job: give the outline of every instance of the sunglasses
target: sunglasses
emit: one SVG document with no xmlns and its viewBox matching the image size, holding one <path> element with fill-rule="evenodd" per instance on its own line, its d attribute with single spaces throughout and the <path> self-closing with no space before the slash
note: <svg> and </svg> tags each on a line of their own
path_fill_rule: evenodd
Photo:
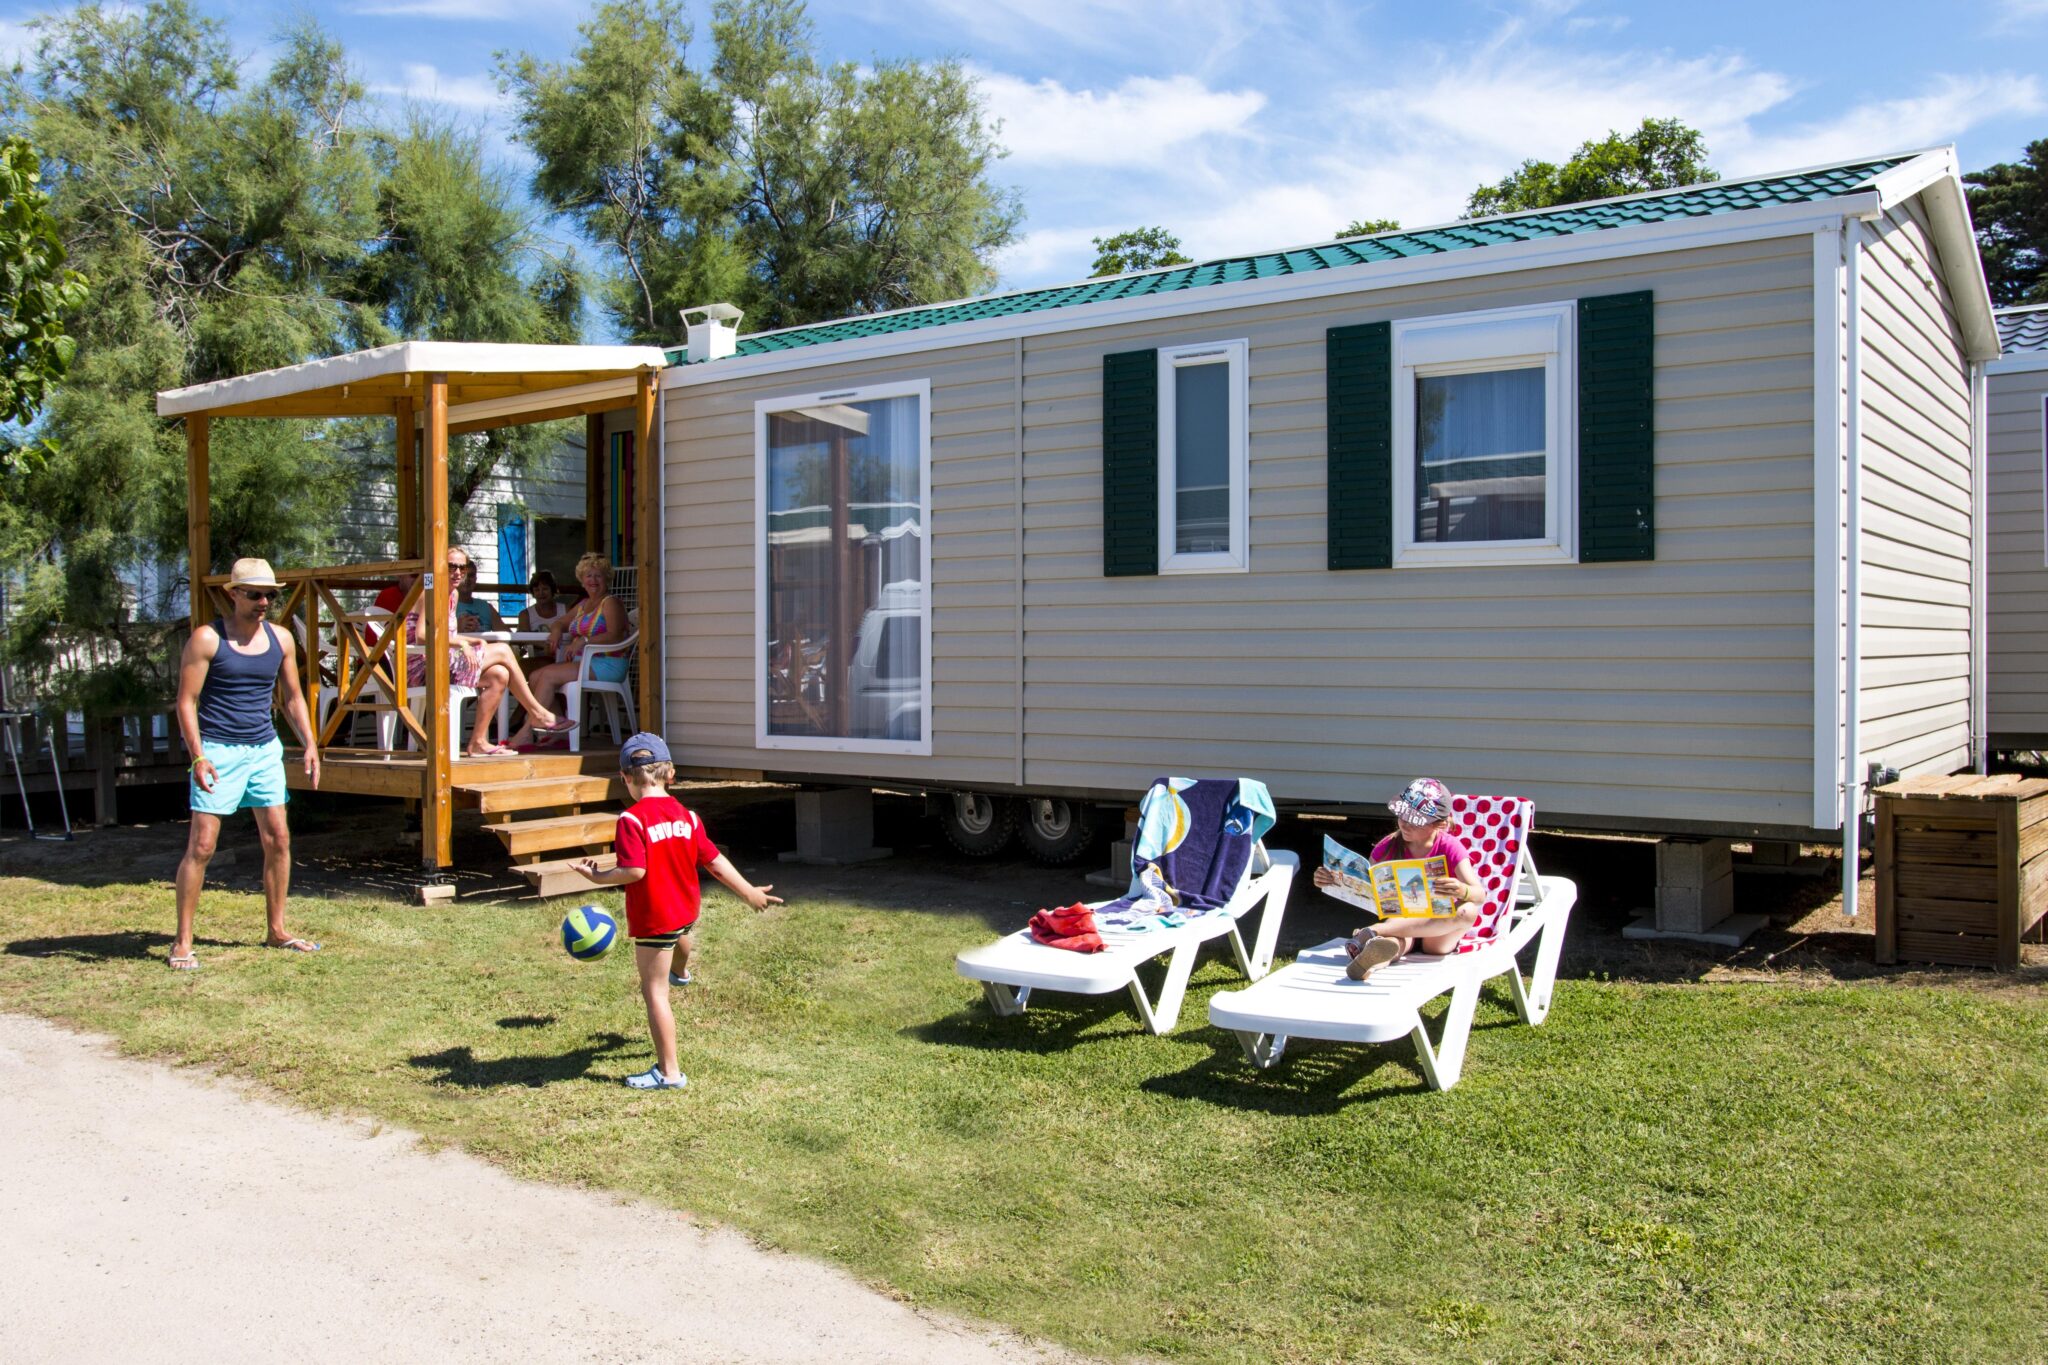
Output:
<svg viewBox="0 0 2048 1365">
<path fill-rule="evenodd" d="M 266 603 L 273 601 L 279 596 L 279 591 L 272 589 L 257 589 L 237 588 L 236 592 L 249 600 Z"/>
</svg>

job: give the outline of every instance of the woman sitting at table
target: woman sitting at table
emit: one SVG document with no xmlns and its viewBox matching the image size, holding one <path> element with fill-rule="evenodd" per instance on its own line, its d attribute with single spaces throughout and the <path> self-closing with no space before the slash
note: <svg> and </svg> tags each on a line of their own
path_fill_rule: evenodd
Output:
<svg viewBox="0 0 2048 1365">
<path fill-rule="evenodd" d="M 562 686 L 576 680 L 581 669 L 581 654 L 588 648 L 618 644 L 632 632 L 624 604 L 607 590 L 612 567 L 604 555 L 592 551 L 579 558 L 575 573 L 585 595 L 578 608 L 564 613 L 549 626 L 551 651 L 557 661 L 536 669 L 528 679 L 544 710 L 552 706 Z M 621 682 L 626 678 L 627 662 L 624 654 L 596 656 L 591 662 L 591 678 L 596 681 Z M 535 735 L 564 734 L 573 724 L 534 727 L 534 710 L 529 706 L 529 720 L 509 742 L 515 746 L 533 741 Z"/>
<path fill-rule="evenodd" d="M 447 599 L 450 685 L 476 689 L 478 705 L 475 724 L 464 756 L 491 757 L 512 755 L 515 749 L 489 740 L 489 726 L 508 687 L 528 715 L 520 733 L 562 734 L 576 723 L 560 716 L 537 698 L 507 643 L 487 641 L 455 632 L 458 597 L 456 570 L 467 566 L 467 555 L 457 548 L 450 553 L 451 584 Z M 422 688 L 428 679 L 424 650 L 406 650 L 407 685 Z M 425 625 L 420 603 L 406 617 L 406 641 L 416 644 L 425 640 Z M 408 577 L 398 584 L 399 600 L 412 586 Z"/>
</svg>

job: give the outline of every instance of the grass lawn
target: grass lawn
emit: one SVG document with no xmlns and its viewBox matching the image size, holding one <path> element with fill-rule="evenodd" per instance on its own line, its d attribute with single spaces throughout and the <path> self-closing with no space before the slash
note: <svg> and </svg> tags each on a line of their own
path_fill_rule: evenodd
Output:
<svg viewBox="0 0 2048 1365">
<path fill-rule="evenodd" d="M 1831 984 L 1610 979 L 1571 947 L 1548 1024 L 1520 1027 L 1498 982 L 1482 1004 L 1462 1084 L 1447 1095 L 1426 1091 L 1406 1045 L 1367 1049 L 1296 1043 L 1278 1071 L 1255 1073 L 1205 1020 L 1204 1001 L 1234 973 L 1206 956 L 1176 1034 L 1151 1038 L 1121 1000 L 1038 998 L 1023 1018 L 995 1020 L 951 969 L 951 952 L 1030 910 L 1013 898 L 1068 877 L 900 861 L 867 869 L 764 874 L 758 854 L 738 859 L 794 901 L 757 917 L 720 892 L 709 901 L 702 982 L 677 994 L 688 1092 L 640 1097 L 616 1084 L 649 1060 L 628 954 L 576 965 L 553 938 L 561 907 L 479 902 L 429 910 L 348 895 L 296 901 L 292 926 L 328 944 L 315 959 L 256 950 L 261 901 L 246 892 L 208 891 L 196 974 L 164 970 L 169 888 L 125 869 L 0 879 L 0 1005 L 115 1035 L 127 1049 L 246 1075 L 310 1107 L 369 1114 L 485 1156 L 524 1176 L 631 1192 L 745 1229 L 766 1243 L 827 1257 L 910 1300 L 1014 1325 L 1094 1352 L 1203 1361 L 1513 1359 L 2048 1359 L 2041 1267 L 2048 1264 L 2048 1008 L 2036 990 L 1879 977 Z M 1298 893 L 1286 944 L 1329 936 L 1338 919 Z"/>
</svg>

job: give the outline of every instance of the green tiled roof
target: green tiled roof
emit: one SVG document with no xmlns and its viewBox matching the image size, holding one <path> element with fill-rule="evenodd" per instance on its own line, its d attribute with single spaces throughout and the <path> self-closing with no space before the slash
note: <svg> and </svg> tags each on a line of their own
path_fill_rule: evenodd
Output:
<svg viewBox="0 0 2048 1365">
<path fill-rule="evenodd" d="M 2048 351 L 2048 305 L 2033 306 L 1995 310 L 1994 317 L 2003 350 L 2006 354 Z"/>
<path fill-rule="evenodd" d="M 755 356 L 841 341 L 1227 284 L 1423 257 L 1497 245 L 1553 239 L 1623 227 L 1719 215 L 1768 206 L 1821 201 L 1854 193 L 1880 174 L 1912 158 L 1898 155 L 1799 172 L 1540 210 L 1420 230 L 1346 239 L 1287 251 L 1214 260 L 1175 268 L 1000 294 L 738 337 L 737 356 Z M 682 363 L 684 351 L 670 351 L 673 362 Z"/>
</svg>

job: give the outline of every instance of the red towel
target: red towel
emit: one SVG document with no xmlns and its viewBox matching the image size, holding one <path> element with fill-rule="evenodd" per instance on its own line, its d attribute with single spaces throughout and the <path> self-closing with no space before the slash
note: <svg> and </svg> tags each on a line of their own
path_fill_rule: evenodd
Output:
<svg viewBox="0 0 2048 1365">
<path fill-rule="evenodd" d="M 1098 932 L 1093 914 L 1081 903 L 1038 912 L 1030 919 L 1029 932 L 1034 941 L 1057 948 L 1084 953 L 1102 951 L 1106 945 Z"/>
</svg>

